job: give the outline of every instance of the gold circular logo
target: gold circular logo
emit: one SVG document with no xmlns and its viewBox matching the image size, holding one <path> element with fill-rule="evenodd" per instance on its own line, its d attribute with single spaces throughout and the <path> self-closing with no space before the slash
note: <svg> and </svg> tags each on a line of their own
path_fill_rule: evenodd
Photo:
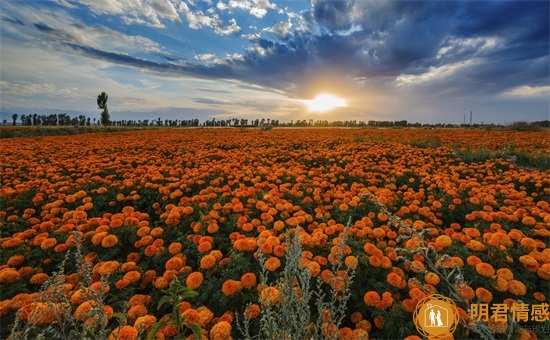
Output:
<svg viewBox="0 0 550 340">
<path fill-rule="evenodd" d="M 430 336 L 434 339 L 443 338 L 454 332 L 459 322 L 459 314 L 456 306 L 452 300 L 440 294 L 432 294 L 419 301 L 413 314 L 414 322 L 419 333 L 426 337 Z"/>
</svg>

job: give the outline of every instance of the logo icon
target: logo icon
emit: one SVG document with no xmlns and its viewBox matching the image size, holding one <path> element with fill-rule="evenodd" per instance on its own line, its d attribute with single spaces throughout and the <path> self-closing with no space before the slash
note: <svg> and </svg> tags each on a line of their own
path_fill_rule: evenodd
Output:
<svg viewBox="0 0 550 340">
<path fill-rule="evenodd" d="M 456 306 L 452 300 L 440 294 L 432 294 L 419 301 L 413 314 L 414 321 L 418 331 L 424 336 L 428 337 L 442 338 L 454 332 L 459 322 L 459 315 Z"/>
</svg>

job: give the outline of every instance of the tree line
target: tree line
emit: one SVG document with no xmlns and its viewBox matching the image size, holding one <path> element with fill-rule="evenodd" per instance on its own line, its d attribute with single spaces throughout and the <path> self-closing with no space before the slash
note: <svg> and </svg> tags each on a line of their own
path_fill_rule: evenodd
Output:
<svg viewBox="0 0 550 340">
<path fill-rule="evenodd" d="M 306 119 L 287 122 L 282 122 L 270 118 L 252 119 L 229 118 L 225 119 L 219 119 L 213 118 L 202 123 L 197 118 L 189 119 L 168 119 L 162 120 L 160 117 L 156 119 L 130 120 L 121 120 L 111 121 L 107 105 L 108 97 L 107 92 L 101 92 L 97 98 L 98 108 L 102 110 L 99 121 L 93 117 L 93 125 L 145 127 L 149 126 L 166 127 L 262 127 L 383 127 L 434 127 L 438 128 L 451 127 L 467 127 L 482 128 L 502 127 L 502 125 L 488 124 L 430 124 L 410 123 L 406 120 L 392 121 L 379 121 L 371 120 L 367 122 L 354 120 L 336 121 Z M 72 117 L 65 113 L 45 115 L 35 115 L 12 114 L 12 124 L 16 127 L 18 117 L 21 121 L 21 125 L 28 126 L 92 126 L 92 119 L 83 115 Z M 509 126 L 519 129 L 546 128 L 550 127 L 550 121 L 545 120 L 528 123 L 524 122 L 516 122 Z M 3 124 L 7 124 L 8 120 L 4 119 Z"/>
</svg>

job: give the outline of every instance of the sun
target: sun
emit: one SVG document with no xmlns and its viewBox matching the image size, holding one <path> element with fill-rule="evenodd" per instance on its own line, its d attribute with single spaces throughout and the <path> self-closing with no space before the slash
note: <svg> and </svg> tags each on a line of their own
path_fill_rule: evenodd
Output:
<svg viewBox="0 0 550 340">
<path fill-rule="evenodd" d="M 325 93 L 321 93 L 311 100 L 302 100 L 307 106 L 309 112 L 325 112 L 333 109 L 339 107 L 343 107 L 347 106 L 346 101 L 343 99 L 330 94 Z"/>
</svg>

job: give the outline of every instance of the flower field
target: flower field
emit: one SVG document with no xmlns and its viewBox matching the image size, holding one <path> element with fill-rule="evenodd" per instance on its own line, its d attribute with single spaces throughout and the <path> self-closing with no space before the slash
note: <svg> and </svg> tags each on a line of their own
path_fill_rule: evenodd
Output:
<svg viewBox="0 0 550 340">
<path fill-rule="evenodd" d="M 271 131 L 240 129 L 163 129 L 48 137 L 0 139 L 1 184 L 0 189 L 0 337 L 33 339 L 39 334 L 101 334 L 110 339 L 175 338 L 233 339 L 265 335 L 264 311 L 284 306 L 285 292 L 297 290 L 301 303 L 312 308 L 308 333 L 341 339 L 396 338 L 419 339 L 412 315 L 418 301 L 435 292 L 454 299 L 462 320 L 454 333 L 454 338 L 480 338 L 484 331 L 498 337 L 533 339 L 549 336 L 526 328 L 549 323 L 548 300 L 550 293 L 550 181 L 548 169 L 524 167 L 507 158 L 466 158 L 478 149 L 493 155 L 516 154 L 526 158 L 549 157 L 550 141 L 546 132 L 395 129 L 275 129 Z M 510 320 L 478 320 L 471 317 L 470 304 L 521 304 L 547 306 L 537 317 L 513 322 L 514 310 L 509 310 Z M 315 297 L 342 306 L 333 310 L 320 301 L 306 301 L 303 281 L 283 285 L 286 267 L 302 269 L 310 276 Z M 299 240 L 300 258 L 290 256 L 291 239 Z M 241 325 L 247 319 L 247 332 Z"/>
</svg>

